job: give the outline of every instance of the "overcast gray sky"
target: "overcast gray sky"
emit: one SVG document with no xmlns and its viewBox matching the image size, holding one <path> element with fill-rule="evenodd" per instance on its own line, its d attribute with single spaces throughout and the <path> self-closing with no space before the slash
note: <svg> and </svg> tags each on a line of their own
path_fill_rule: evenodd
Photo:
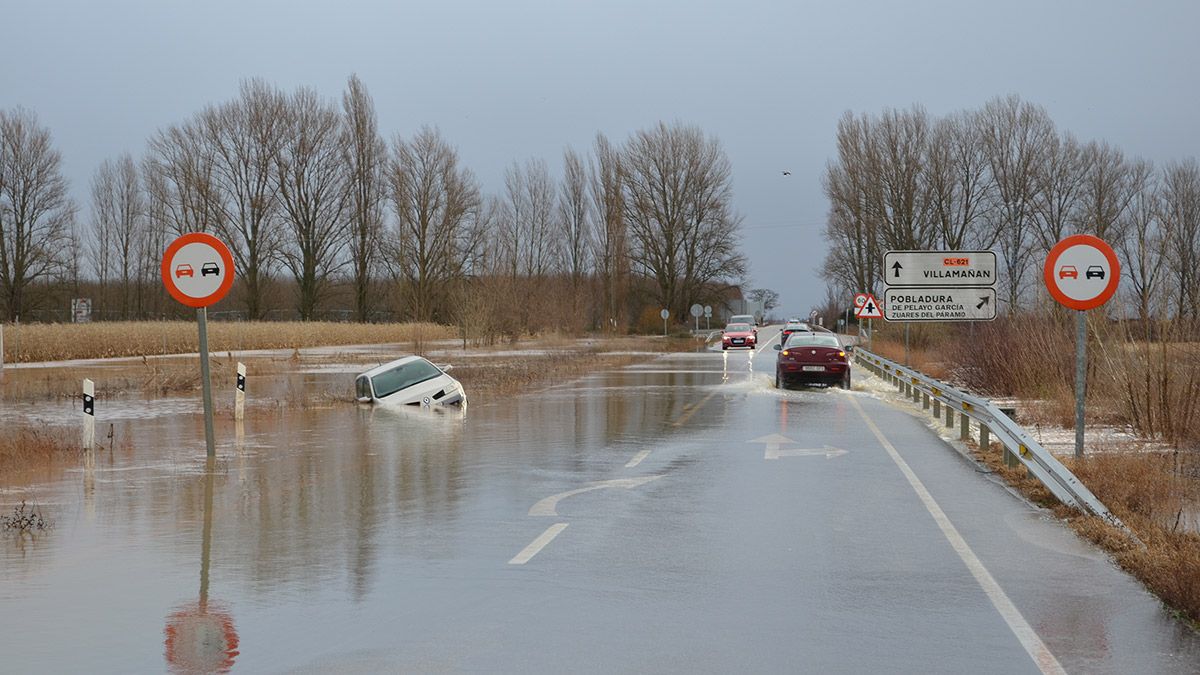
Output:
<svg viewBox="0 0 1200 675">
<path fill-rule="evenodd" d="M 153 131 L 236 94 L 240 79 L 257 75 L 285 88 L 306 84 L 331 97 L 339 96 L 350 73 L 358 73 L 374 96 L 384 134 L 410 134 L 425 122 L 438 125 L 490 192 L 500 191 L 503 170 L 511 161 L 540 155 L 556 168 L 565 145 L 587 148 L 598 130 L 617 140 L 660 120 L 692 122 L 721 139 L 734 165 L 736 207 L 745 218 L 742 240 L 754 283 L 781 291 L 784 311 L 800 315 L 824 297 L 824 281 L 817 272 L 826 248 L 820 233 L 827 207 L 819 178 L 832 153 L 836 120 L 845 110 L 872 111 L 921 103 L 934 115 L 979 106 L 992 96 L 1015 93 L 1046 108 L 1058 125 L 1084 139 L 1106 139 L 1128 153 L 1160 161 L 1200 155 L 1199 1 L 1123 2 L 982 1 L 902 2 L 626 1 L 336 2 L 3 0 L 0 4 L 0 108 L 28 106 L 51 128 L 81 206 L 91 174 L 103 159 L 128 151 L 138 156 Z"/>
</svg>

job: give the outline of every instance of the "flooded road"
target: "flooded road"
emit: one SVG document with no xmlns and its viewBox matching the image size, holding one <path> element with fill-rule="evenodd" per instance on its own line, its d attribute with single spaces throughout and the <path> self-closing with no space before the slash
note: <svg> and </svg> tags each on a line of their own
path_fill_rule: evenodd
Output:
<svg viewBox="0 0 1200 675">
<path fill-rule="evenodd" d="M 56 527 L 33 538 L 5 537 L 0 544 L 0 672 L 140 672 L 218 670 L 241 672 L 536 671 L 837 672 L 1197 672 L 1200 641 L 1100 552 L 1016 497 L 945 445 L 923 422 L 863 392 L 819 389 L 781 392 L 771 386 L 775 355 L 768 344 L 761 352 L 675 354 L 465 410 L 409 413 L 349 405 L 253 410 L 242 425 L 219 418 L 217 462 L 204 460 L 203 426 L 191 398 L 121 403 L 111 450 L 33 491 Z M 309 373 L 301 386 L 351 386 L 345 373 Z M 27 491 L 0 493 L 5 511 Z M 0 420 L 24 413 L 10 405 Z"/>
</svg>

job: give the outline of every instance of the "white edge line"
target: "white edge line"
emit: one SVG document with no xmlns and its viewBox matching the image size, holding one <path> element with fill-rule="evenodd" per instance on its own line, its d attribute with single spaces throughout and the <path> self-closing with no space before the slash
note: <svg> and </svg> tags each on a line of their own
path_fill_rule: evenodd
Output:
<svg viewBox="0 0 1200 675">
<path fill-rule="evenodd" d="M 559 535 L 569 525 L 566 523 L 557 523 L 550 526 L 540 535 L 513 558 L 509 562 L 510 565 L 523 565 L 536 556 L 539 552 Z"/>
<path fill-rule="evenodd" d="M 627 468 L 633 468 L 639 465 L 651 452 L 651 450 L 647 449 L 639 452 L 624 466 Z"/>
<path fill-rule="evenodd" d="M 982 563 L 907 463 L 870 418 L 857 400 L 851 398 L 851 402 L 872 432 L 904 475 L 951 545 L 977 581 L 991 602 L 1043 674 L 1065 675 L 1066 671 L 1012 602 L 999 584 Z"/>
</svg>

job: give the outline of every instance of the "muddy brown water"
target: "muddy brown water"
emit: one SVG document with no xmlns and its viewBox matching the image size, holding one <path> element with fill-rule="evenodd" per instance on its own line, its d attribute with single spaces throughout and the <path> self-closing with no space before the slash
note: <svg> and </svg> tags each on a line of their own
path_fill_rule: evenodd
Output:
<svg viewBox="0 0 1200 675">
<path fill-rule="evenodd" d="M 670 376 L 609 372 L 463 410 L 393 410 L 328 400 L 351 391 L 356 367 L 326 367 L 251 379 L 251 402 L 245 421 L 236 424 L 218 391 L 217 461 L 205 461 L 200 403 L 194 393 L 161 397 L 142 393 L 102 397 L 97 404 L 97 449 L 90 461 L 62 471 L 58 480 L 0 490 L 0 510 L 29 499 L 54 523 L 49 531 L 0 539 L 0 642 L 7 644 L 0 670 L 8 672 L 135 672 L 224 670 L 236 663 L 255 669 L 270 668 L 275 652 L 337 636 L 341 620 L 373 606 L 383 609 L 412 591 L 396 588 L 388 571 L 401 568 L 432 573 L 496 535 L 496 513 L 525 513 L 537 485 L 583 471 L 606 452 L 622 453 L 683 408 L 686 388 L 706 380 L 702 373 L 685 372 Z M 75 370 L 9 371 L 0 387 L 0 425 L 30 423 L 75 433 L 82 413 L 76 400 L 46 393 Z M 111 381 L 136 380 L 140 365 L 105 366 L 101 375 Z M 276 624 L 282 616 L 296 623 L 289 629 Z M 650 377 L 656 386 L 632 388 Z"/>
</svg>

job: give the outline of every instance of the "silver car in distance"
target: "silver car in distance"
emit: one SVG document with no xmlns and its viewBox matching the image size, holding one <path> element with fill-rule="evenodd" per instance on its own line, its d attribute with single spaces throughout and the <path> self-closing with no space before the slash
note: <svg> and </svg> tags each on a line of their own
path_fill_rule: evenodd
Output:
<svg viewBox="0 0 1200 675">
<path fill-rule="evenodd" d="M 395 406 L 466 405 L 467 399 L 461 383 L 445 373 L 452 368 L 448 365 L 438 366 L 419 356 L 407 356 L 376 367 L 357 376 L 355 384 L 355 395 L 359 402 Z"/>
</svg>

